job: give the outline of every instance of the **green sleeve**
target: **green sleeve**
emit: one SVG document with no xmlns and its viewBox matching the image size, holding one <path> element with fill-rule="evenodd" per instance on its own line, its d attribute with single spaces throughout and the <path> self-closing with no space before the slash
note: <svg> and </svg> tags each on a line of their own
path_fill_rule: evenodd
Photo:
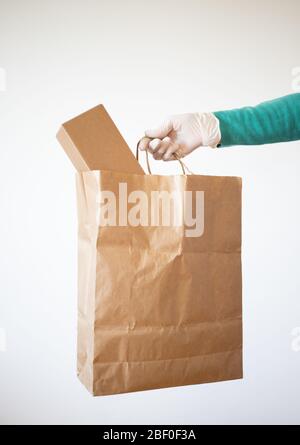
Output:
<svg viewBox="0 0 300 445">
<path fill-rule="evenodd" d="M 214 112 L 214 115 L 220 120 L 221 141 L 219 146 L 226 147 L 236 145 L 257 145 L 299 140 L 300 138 L 300 93 L 296 93 L 276 99 L 262 103 L 253 107 L 247 107 L 225 111 Z"/>
</svg>

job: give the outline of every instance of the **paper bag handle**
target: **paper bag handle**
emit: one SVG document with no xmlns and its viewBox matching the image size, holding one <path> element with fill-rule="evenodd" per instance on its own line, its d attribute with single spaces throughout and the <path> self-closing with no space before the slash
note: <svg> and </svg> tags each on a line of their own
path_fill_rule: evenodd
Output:
<svg viewBox="0 0 300 445">
<path fill-rule="evenodd" d="M 176 153 L 173 153 L 173 155 L 180 164 L 182 170 L 184 175 L 186 175 L 186 170 L 189 174 L 193 175 L 193 174 L 189 168 L 186 165 L 178 156 Z M 146 159 L 148 172 L 150 175 L 152 174 L 150 166 L 148 150 L 145 150 L 146 154 Z M 146 137 L 143 137 L 138 141 L 136 149 L 136 159 L 139 160 L 139 146 L 140 142 Z M 149 139 L 148 137 L 147 139 Z"/>
</svg>

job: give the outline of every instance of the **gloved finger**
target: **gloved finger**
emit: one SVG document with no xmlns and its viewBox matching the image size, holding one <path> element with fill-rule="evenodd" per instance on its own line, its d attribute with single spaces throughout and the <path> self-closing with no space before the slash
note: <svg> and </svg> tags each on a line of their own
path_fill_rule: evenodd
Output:
<svg viewBox="0 0 300 445">
<path fill-rule="evenodd" d="M 173 128 L 173 126 L 172 121 L 168 118 L 164 120 L 164 121 L 161 125 L 155 128 L 146 130 L 145 133 L 146 137 L 154 138 L 158 138 L 161 139 L 167 136 Z"/>
<path fill-rule="evenodd" d="M 152 153 L 158 150 L 160 146 L 162 141 L 161 140 L 161 139 L 156 138 L 152 140 L 151 140 L 149 144 L 149 148 L 151 149 Z"/>
<path fill-rule="evenodd" d="M 154 159 L 158 160 L 162 159 L 164 154 L 167 150 L 171 143 L 171 141 L 170 137 L 165 137 L 161 142 L 161 143 L 158 150 L 155 152 L 153 154 Z"/>
<path fill-rule="evenodd" d="M 151 141 L 151 139 L 146 137 L 144 137 L 139 141 L 138 146 L 139 150 L 143 151 L 148 149 L 150 141 Z"/>
<path fill-rule="evenodd" d="M 171 143 L 168 147 L 168 148 L 164 154 L 163 158 L 165 161 L 173 159 L 175 159 L 176 158 L 172 155 L 178 150 L 179 150 L 179 144 L 175 143 Z"/>
</svg>

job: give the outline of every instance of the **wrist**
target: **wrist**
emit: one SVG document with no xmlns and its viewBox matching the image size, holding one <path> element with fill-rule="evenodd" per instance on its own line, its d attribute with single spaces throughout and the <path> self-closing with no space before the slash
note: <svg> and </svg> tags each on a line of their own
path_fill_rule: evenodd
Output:
<svg viewBox="0 0 300 445">
<path fill-rule="evenodd" d="M 203 113 L 197 113 L 197 118 L 202 138 L 202 146 L 208 147 L 215 148 L 220 144 L 221 138 L 221 133 L 219 119 L 212 113 L 207 112 Z"/>
</svg>

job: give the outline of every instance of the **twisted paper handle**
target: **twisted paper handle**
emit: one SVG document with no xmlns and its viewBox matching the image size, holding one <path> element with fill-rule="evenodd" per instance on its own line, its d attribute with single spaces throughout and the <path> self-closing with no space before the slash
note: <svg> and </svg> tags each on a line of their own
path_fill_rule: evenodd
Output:
<svg viewBox="0 0 300 445">
<path fill-rule="evenodd" d="M 178 156 L 176 153 L 173 153 L 173 155 L 180 164 L 182 170 L 184 175 L 186 175 L 186 171 L 187 172 L 192 175 L 194 175 L 193 174 L 189 168 L 186 165 Z M 148 150 L 145 150 L 146 154 L 146 159 L 148 172 L 150 175 L 152 174 L 150 166 Z M 138 141 L 136 149 L 136 159 L 139 160 L 139 146 L 140 142 L 145 138 L 143 137 Z"/>
</svg>

